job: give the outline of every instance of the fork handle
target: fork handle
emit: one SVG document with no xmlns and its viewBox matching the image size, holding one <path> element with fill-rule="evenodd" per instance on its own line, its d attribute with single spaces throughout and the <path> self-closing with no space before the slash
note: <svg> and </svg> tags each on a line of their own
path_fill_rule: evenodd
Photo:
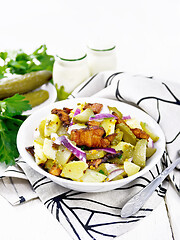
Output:
<svg viewBox="0 0 180 240">
<path fill-rule="evenodd" d="M 152 194 L 155 190 L 163 181 L 169 174 L 180 162 L 180 158 L 179 158 L 171 164 L 157 177 L 149 184 L 143 189 L 139 192 L 126 203 L 123 207 L 121 211 L 121 217 L 124 218 L 128 217 L 136 213 L 144 204 L 147 200 Z"/>
</svg>

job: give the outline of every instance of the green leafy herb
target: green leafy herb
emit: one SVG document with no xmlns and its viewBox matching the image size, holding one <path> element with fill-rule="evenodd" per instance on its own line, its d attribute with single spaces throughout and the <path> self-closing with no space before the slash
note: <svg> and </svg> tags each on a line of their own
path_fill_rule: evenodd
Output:
<svg viewBox="0 0 180 240">
<path fill-rule="evenodd" d="M 86 150 L 88 148 L 85 146 L 80 146 L 81 150 Z"/>
<path fill-rule="evenodd" d="M 17 133 L 23 121 L 23 120 L 19 119 L 18 115 L 22 114 L 22 112 L 31 109 L 31 107 L 28 102 L 24 100 L 25 97 L 18 94 L 17 94 L 12 97 L 6 99 L 2 101 L 0 101 L 0 162 L 4 162 L 8 165 L 13 165 L 15 164 L 15 160 L 19 155 L 16 144 L 16 139 Z"/>
<path fill-rule="evenodd" d="M 24 116 L 21 115 L 23 111 L 31 109 L 31 107 L 28 101 L 24 100 L 24 96 L 17 94 L 0 102 L 0 162 L 4 162 L 8 165 L 15 165 L 15 160 L 19 155 L 16 144 L 16 138 L 19 128 L 24 120 Z M 21 50 L 16 51 L 0 52 L 0 79 L 7 77 L 8 74 L 22 74 L 29 73 L 34 71 L 47 70 L 52 71 L 54 62 L 54 56 L 47 54 L 47 50 L 46 45 L 42 45 L 31 54 L 27 54 Z"/>
<path fill-rule="evenodd" d="M 67 98 L 70 94 L 71 93 L 67 93 L 64 89 L 64 86 L 61 86 L 58 90 L 57 84 L 55 85 L 57 92 L 57 96 L 58 100 L 63 100 L 67 99 Z"/>
<path fill-rule="evenodd" d="M 102 170 L 101 170 L 98 172 L 105 175 L 104 171 Z"/>
<path fill-rule="evenodd" d="M 2 101 L 0 101 L 0 105 L 1 113 L 2 116 L 7 116 L 12 117 L 18 115 L 20 115 L 25 109 L 27 110 L 31 109 L 30 105 L 27 103 L 30 103 L 26 100 L 24 100 L 25 97 L 21 95 L 17 94 L 15 94 L 15 95 L 9 98 L 7 98 Z"/>
<path fill-rule="evenodd" d="M 122 153 L 120 156 L 117 157 L 120 159 L 122 158 Z"/>
<path fill-rule="evenodd" d="M 34 71 L 47 70 L 52 71 L 54 62 L 54 56 L 50 55 L 47 54 L 47 49 L 46 45 L 41 45 L 40 47 L 31 54 L 24 53 L 21 49 L 16 53 L 14 57 L 10 57 L 10 53 L 6 52 L 0 52 L 0 57 L 4 62 L 3 66 L 0 66 L 0 79 L 6 77 L 6 73 L 19 74 L 23 74 L 28 73 Z"/>
</svg>

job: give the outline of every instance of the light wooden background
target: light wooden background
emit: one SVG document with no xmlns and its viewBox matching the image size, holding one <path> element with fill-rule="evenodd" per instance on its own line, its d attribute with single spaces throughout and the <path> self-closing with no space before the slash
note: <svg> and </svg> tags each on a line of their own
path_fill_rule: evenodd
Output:
<svg viewBox="0 0 180 240">
<path fill-rule="evenodd" d="M 16 49 L 20 48 L 29 50 L 33 50 L 45 42 L 50 52 L 57 53 L 65 43 L 70 44 L 75 41 L 84 48 L 89 41 L 100 37 L 106 39 L 113 40 L 117 46 L 118 66 L 118 70 L 122 71 L 126 71 L 133 74 L 142 74 L 148 76 L 154 76 L 162 79 L 180 83 L 180 1 L 176 0 L 140 0 L 114 0 L 110 1 L 104 0 L 89 0 L 85 1 L 81 0 L 50 0 L 33 0 L 29 1 L 17 0 L 1 1 L 0 26 L 0 51 L 6 49 Z M 1 226 L 0 239 L 5 240 L 24 239 L 28 240 L 35 239 L 58 239 L 69 240 L 71 239 L 69 235 L 46 209 L 38 199 L 29 202 L 20 206 L 13 207 L 5 200 L 0 195 L 0 222 Z M 180 239 L 180 230 L 179 226 L 180 212 L 179 196 L 170 185 L 166 198 L 151 215 L 142 221 L 136 228 L 117 239 L 126 240 L 136 239 L 140 240 L 163 239 L 163 240 Z"/>
</svg>

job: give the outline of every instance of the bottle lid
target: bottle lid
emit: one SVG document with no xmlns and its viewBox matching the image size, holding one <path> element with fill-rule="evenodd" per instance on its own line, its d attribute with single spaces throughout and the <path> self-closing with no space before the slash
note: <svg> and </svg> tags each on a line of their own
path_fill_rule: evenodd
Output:
<svg viewBox="0 0 180 240">
<path fill-rule="evenodd" d="M 66 46 L 62 46 L 57 53 L 57 57 L 61 59 L 61 60 L 68 61 L 76 61 L 84 59 L 87 55 L 85 51 L 80 47 L 76 45 L 71 45 L 73 44 Z"/>
<path fill-rule="evenodd" d="M 110 51 L 114 49 L 115 49 L 116 45 L 111 41 L 105 40 L 101 40 L 95 39 L 97 40 L 94 40 L 88 43 L 88 48 L 95 51 Z"/>
</svg>

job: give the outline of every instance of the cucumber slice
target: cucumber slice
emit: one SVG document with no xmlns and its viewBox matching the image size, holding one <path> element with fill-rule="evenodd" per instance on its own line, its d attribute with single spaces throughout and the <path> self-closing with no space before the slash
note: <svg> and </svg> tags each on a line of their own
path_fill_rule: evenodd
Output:
<svg viewBox="0 0 180 240">
<path fill-rule="evenodd" d="M 147 141 L 146 139 L 142 139 L 138 141 L 134 149 L 133 157 L 133 161 L 134 163 L 142 168 L 145 167 L 146 163 L 146 149 Z"/>
</svg>

